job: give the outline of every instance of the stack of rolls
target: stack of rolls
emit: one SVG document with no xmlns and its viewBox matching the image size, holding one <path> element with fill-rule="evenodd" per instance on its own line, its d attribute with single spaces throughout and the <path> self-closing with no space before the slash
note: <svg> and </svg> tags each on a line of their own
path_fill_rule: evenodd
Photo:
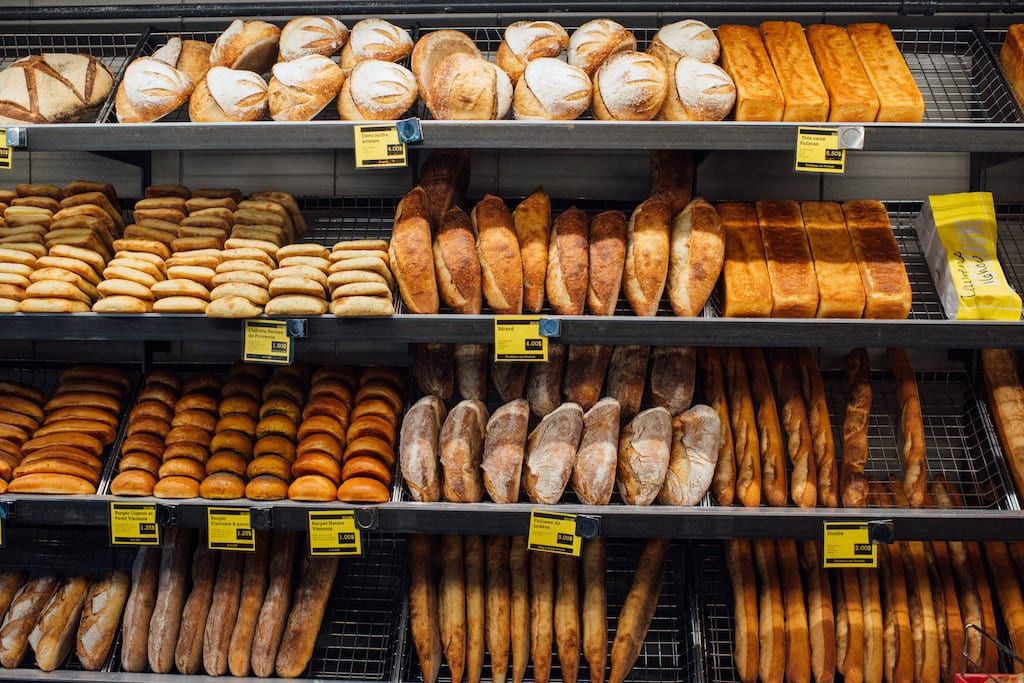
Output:
<svg viewBox="0 0 1024 683">
<path fill-rule="evenodd" d="M 403 378 L 395 368 L 368 367 L 361 373 L 351 413 L 343 458 L 342 481 L 337 497 L 340 502 L 387 502 L 390 497 L 389 489 L 396 460 L 395 448 L 397 431 L 402 412 L 405 388 Z"/>
<path fill-rule="evenodd" d="M 369 316 L 389 316 L 395 313 L 392 294 L 394 279 L 389 266 L 388 241 L 379 239 L 365 239 L 339 242 L 334 245 L 329 257 L 330 263 L 327 282 L 331 295 L 330 312 L 340 317 Z"/>
<path fill-rule="evenodd" d="M 104 279 L 96 288 L 101 298 L 94 303 L 92 310 L 97 313 L 145 313 L 152 311 L 154 297 L 153 288 L 166 279 L 165 259 L 171 254 L 166 241 L 141 236 L 145 233 L 131 230 L 138 226 L 130 225 L 125 230 L 126 237 L 114 241 L 115 256 L 103 271 Z M 158 233 L 156 229 L 142 228 L 145 232 Z"/>
<path fill-rule="evenodd" d="M 181 379 L 173 373 L 156 370 L 148 373 L 135 405 L 129 414 L 126 436 L 121 448 L 121 455 L 118 465 L 119 474 L 111 482 L 110 491 L 112 495 L 135 496 L 151 496 L 162 468 L 162 458 L 165 440 L 172 428 L 173 409 L 181 389 Z"/>
<path fill-rule="evenodd" d="M 218 410 L 219 418 L 212 427 L 213 435 L 210 445 L 210 457 L 205 464 L 205 476 L 199 488 L 199 496 L 210 499 L 235 499 L 244 497 L 247 465 L 253 454 L 254 435 L 258 433 L 256 418 L 256 402 L 260 400 L 263 374 L 257 365 L 237 364 L 230 369 L 227 380 L 221 386 Z"/>
<path fill-rule="evenodd" d="M 265 307 L 265 313 L 270 316 L 279 315 L 321 315 L 327 312 L 328 304 L 326 299 L 327 275 L 329 264 L 327 248 L 316 244 L 290 244 L 277 249 L 278 267 L 270 273 L 269 294 L 271 298 Z"/>
<path fill-rule="evenodd" d="M 158 473 L 159 479 L 154 488 L 153 495 L 159 498 L 191 498 L 199 496 L 199 486 L 205 474 L 204 466 L 209 458 L 212 431 L 214 426 L 222 380 L 211 374 L 197 374 L 187 378 L 182 382 L 180 396 L 167 385 L 157 385 L 149 392 L 149 387 L 140 394 L 140 402 L 151 397 L 167 405 L 173 401 L 172 429 L 168 433 L 161 452 L 162 464 Z"/>
<path fill-rule="evenodd" d="M 212 300 L 205 310 L 208 317 L 236 318 L 246 318 L 255 317 L 263 313 L 264 307 L 270 300 L 269 289 L 270 274 L 276 269 L 276 259 L 266 251 L 252 247 L 239 247 L 224 250 L 218 254 L 219 263 L 215 267 L 215 274 L 212 279 L 213 289 L 210 294 Z"/>
<path fill-rule="evenodd" d="M 4 242 L 0 247 L 0 313 L 16 313 L 20 311 L 20 303 L 24 298 L 24 293 L 37 260 L 37 256 L 33 253 L 17 247 L 21 245 Z M 0 227 L 0 234 L 8 235 L 10 228 Z M 36 243 L 28 243 L 26 247 L 37 247 Z"/>
<path fill-rule="evenodd" d="M 353 405 L 357 381 L 356 371 L 349 367 L 323 367 L 313 374 L 308 400 L 302 412 L 302 420 L 297 429 L 298 442 L 290 472 L 294 480 L 288 491 L 288 497 L 294 500 L 317 501 L 323 502 L 336 500 L 339 485 L 342 480 L 342 456 L 346 442 L 346 430 Z"/>
<path fill-rule="evenodd" d="M 19 466 L 22 456 L 22 446 L 40 425 L 44 418 L 43 406 L 45 399 L 43 392 L 36 388 L 20 382 L 0 381 L 0 439 L 0 492 L 6 492 L 8 483 L 12 478 L 14 470 Z"/>
<path fill-rule="evenodd" d="M 260 396 L 262 400 L 259 410 L 259 421 L 253 427 L 256 441 L 246 473 L 250 481 L 245 489 L 247 497 L 257 500 L 281 500 L 288 495 L 292 463 L 295 459 L 295 445 L 309 378 L 307 367 L 299 365 L 278 368 L 263 387 Z"/>
<path fill-rule="evenodd" d="M 42 424 L 21 447 L 22 457 L 7 490 L 13 493 L 86 494 L 95 493 L 102 473 L 104 451 L 115 439 L 123 400 L 131 386 L 131 377 L 124 371 L 106 367 L 83 365 L 62 371 L 59 384 L 51 399 L 44 406 Z"/>
</svg>

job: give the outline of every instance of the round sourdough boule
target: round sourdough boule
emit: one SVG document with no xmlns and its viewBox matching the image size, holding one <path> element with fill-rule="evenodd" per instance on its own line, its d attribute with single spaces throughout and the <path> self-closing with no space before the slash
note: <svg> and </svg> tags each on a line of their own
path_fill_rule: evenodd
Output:
<svg viewBox="0 0 1024 683">
<path fill-rule="evenodd" d="M 241 414 L 251 416 L 255 415 L 259 408 L 259 404 L 258 400 L 250 396 L 240 395 L 233 395 L 223 399 L 218 406 L 218 415 L 222 417 L 233 414 Z"/>
<path fill-rule="evenodd" d="M 373 59 L 396 62 L 408 56 L 413 51 L 413 42 L 409 32 L 405 29 L 379 18 L 367 18 L 358 22 L 352 27 L 348 42 L 343 46 L 340 62 L 341 66 L 346 72 L 346 76 L 355 65 L 361 62 Z"/>
<path fill-rule="evenodd" d="M 160 479 L 172 476 L 184 476 L 200 482 L 205 478 L 206 474 L 204 463 L 192 458 L 186 457 L 176 457 L 164 461 L 160 467 L 158 474 Z"/>
<path fill-rule="evenodd" d="M 247 414 L 233 413 L 224 416 L 217 420 L 214 432 L 219 433 L 225 431 L 237 431 L 246 434 L 254 434 L 257 422 L 255 418 Z"/>
<path fill-rule="evenodd" d="M 368 456 L 375 457 L 383 461 L 390 466 L 393 466 L 395 462 L 395 457 L 393 449 L 386 441 L 377 437 L 369 436 L 363 436 L 348 443 L 343 455 L 343 461 L 346 461 L 353 457 L 361 456 Z"/>
<path fill-rule="evenodd" d="M 316 415 L 302 421 L 297 432 L 297 437 L 300 441 L 310 435 L 320 433 L 326 433 L 341 441 L 345 439 L 345 430 L 342 424 L 336 418 L 320 415 Z"/>
<path fill-rule="evenodd" d="M 669 68 L 678 60 L 683 57 L 693 58 L 704 63 L 713 64 L 718 61 L 720 54 L 720 44 L 713 30 L 706 23 L 692 19 L 687 19 L 662 26 L 655 35 L 647 51 L 658 58 Z"/>
<path fill-rule="evenodd" d="M 200 494 L 200 483 L 192 478 L 184 476 L 168 476 L 160 479 L 154 487 L 152 495 L 158 498 L 171 499 L 178 499 L 197 498 Z"/>
<path fill-rule="evenodd" d="M 253 443 L 250 435 L 234 431 L 227 431 L 216 434 L 212 439 L 210 448 L 211 452 L 215 454 L 221 452 L 232 452 L 240 455 L 245 458 L 249 458 L 252 453 Z"/>
<path fill-rule="evenodd" d="M 151 294 L 149 299 L 145 300 L 129 296 L 107 296 L 97 301 L 93 304 L 92 311 L 95 313 L 108 314 L 142 314 L 152 311 Z"/>
<path fill-rule="evenodd" d="M 213 415 L 203 410 L 188 410 L 177 413 L 172 419 L 171 427 L 189 426 L 198 428 L 210 433 L 214 432 L 217 422 Z"/>
<path fill-rule="evenodd" d="M 736 98 L 736 88 L 730 76 L 722 69 L 714 64 L 709 64 L 684 56 L 674 64 L 669 73 L 669 85 L 667 95 L 657 117 L 660 120 L 680 120 L 713 121 L 723 120 L 732 111 Z"/>
<path fill-rule="evenodd" d="M 212 280 L 212 282 L 215 288 L 227 284 L 235 283 L 252 285 L 265 290 L 269 287 L 269 278 L 261 273 L 253 271 L 249 271 L 237 270 L 238 271 L 220 272 L 216 273 Z"/>
<path fill-rule="evenodd" d="M 149 472 L 141 470 L 128 470 L 120 473 L 111 481 L 110 488 L 111 494 L 117 496 L 152 496 L 158 479 Z"/>
<path fill-rule="evenodd" d="M 241 478 L 229 472 L 221 471 L 207 476 L 199 486 L 199 493 L 202 498 L 222 500 L 238 499 L 244 497 L 245 485 Z"/>
<path fill-rule="evenodd" d="M 346 461 L 342 470 L 342 478 L 346 481 L 356 477 L 366 477 L 374 479 L 390 487 L 392 480 L 392 474 L 389 467 L 379 460 L 375 458 L 367 456 L 357 456 Z"/>
<path fill-rule="evenodd" d="M 270 299 L 267 289 L 256 285 L 234 282 L 230 282 L 215 287 L 210 293 L 211 300 L 215 301 L 222 298 L 229 297 L 239 297 L 244 299 L 257 306 L 264 306 Z"/>
<path fill-rule="evenodd" d="M 523 76 L 516 85 L 513 100 L 514 117 L 519 120 L 572 120 L 578 118 L 590 107 L 593 91 L 591 80 L 582 69 L 554 58 L 542 58 L 529 62 Z"/>
<path fill-rule="evenodd" d="M 319 453 L 311 453 L 298 457 L 291 465 L 291 472 L 293 477 L 299 477 L 307 475 L 319 475 L 328 478 L 335 485 L 340 484 L 342 479 L 341 472 L 341 467 L 334 459 L 327 455 Z"/>
<path fill-rule="evenodd" d="M 593 111 L 595 119 L 606 120 L 651 120 L 657 115 L 667 95 L 669 78 L 665 67 L 656 57 L 639 52 L 627 51 L 614 54 L 603 63 L 594 75 L 594 92 Z"/>
<path fill-rule="evenodd" d="M 559 57 L 569 45 L 569 36 L 562 26 L 550 21 L 517 21 L 507 26 L 495 57 L 496 64 L 506 72 L 514 85 L 522 76 L 528 64 L 537 59 Z"/>
<path fill-rule="evenodd" d="M 295 460 L 296 452 L 294 443 L 290 440 L 280 435 L 274 434 L 259 438 L 253 448 L 253 457 L 260 457 L 266 455 L 278 455 L 289 461 Z"/>
<path fill-rule="evenodd" d="M 165 462 L 173 459 L 186 458 L 193 460 L 203 465 L 210 455 L 208 448 L 198 444 L 183 442 L 175 444 L 166 447 L 163 454 L 163 459 Z"/>
<path fill-rule="evenodd" d="M 288 485 L 285 481 L 274 476 L 266 475 L 262 475 L 251 479 L 246 485 L 245 490 L 245 497 L 251 500 L 282 500 L 286 498 L 288 493 Z"/>
<path fill-rule="evenodd" d="M 124 472 L 130 470 L 142 470 L 157 476 L 159 472 L 161 465 L 160 459 L 154 456 L 145 453 L 138 452 L 123 454 L 118 464 L 119 472 Z"/>
<path fill-rule="evenodd" d="M 240 456 L 236 453 L 229 451 L 221 451 L 210 457 L 205 464 L 205 468 L 207 476 L 220 472 L 230 472 L 240 477 L 245 475 L 247 465 L 245 459 Z"/>
<path fill-rule="evenodd" d="M 367 477 L 355 477 L 342 483 L 337 492 L 337 500 L 341 502 L 350 502 L 354 503 L 361 502 L 386 503 L 390 498 L 389 488 L 377 480 Z"/>
<path fill-rule="evenodd" d="M 364 436 L 375 436 L 382 439 L 388 443 L 393 447 L 396 441 L 397 433 L 395 425 L 384 418 L 373 415 L 364 415 L 352 422 L 346 433 L 346 441 L 353 441 Z"/>
<path fill-rule="evenodd" d="M 380 60 L 369 60 L 358 64 L 353 68 L 349 78 L 344 81 L 337 99 L 337 108 L 340 117 L 345 120 L 397 120 L 413 106 L 419 93 L 416 79 L 412 72 L 400 65 Z"/>
<path fill-rule="evenodd" d="M 301 440 L 296 448 L 296 457 L 300 457 L 307 454 L 314 453 L 321 453 L 329 456 L 336 461 L 340 462 L 343 450 L 342 446 L 342 442 L 329 434 L 323 433 L 319 433 L 310 435 Z"/>
<path fill-rule="evenodd" d="M 266 475 L 271 475 L 283 480 L 287 480 L 291 478 L 290 461 L 283 457 L 278 455 L 264 455 L 253 459 L 248 464 L 245 472 L 247 479 L 253 479 L 259 476 Z"/>
<path fill-rule="evenodd" d="M 336 500 L 338 488 L 328 478 L 318 475 L 304 475 L 294 480 L 288 488 L 288 498 L 295 501 L 320 502 L 327 502 Z"/>
<path fill-rule="evenodd" d="M 208 303 L 205 299 L 187 296 L 170 296 L 157 300 L 153 305 L 153 311 L 160 313 L 201 314 L 205 313 Z"/>
<path fill-rule="evenodd" d="M 256 437 L 261 438 L 269 435 L 276 434 L 294 441 L 296 436 L 297 429 L 295 421 L 284 415 L 280 414 L 272 414 L 261 419 L 258 424 L 256 430 Z"/>
<path fill-rule="evenodd" d="M 246 319 L 260 316 L 263 312 L 263 308 L 253 303 L 249 299 L 237 296 L 225 296 L 209 303 L 204 311 L 208 317 L 238 319 Z"/>
<path fill-rule="evenodd" d="M 567 62 L 581 69 L 592 77 L 598 67 L 612 55 L 622 51 L 637 50 L 637 41 L 632 32 L 626 29 L 620 24 L 609 19 L 595 19 L 580 26 L 571 36 L 567 50 Z"/>
</svg>

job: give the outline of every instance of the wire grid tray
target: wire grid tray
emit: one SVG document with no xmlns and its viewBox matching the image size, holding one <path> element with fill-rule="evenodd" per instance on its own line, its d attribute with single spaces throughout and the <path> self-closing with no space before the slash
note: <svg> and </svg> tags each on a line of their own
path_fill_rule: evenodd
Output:
<svg viewBox="0 0 1024 683">
<path fill-rule="evenodd" d="M 683 543 L 674 540 L 669 551 L 658 605 L 637 660 L 628 677 L 629 681 L 645 681 L 653 683 L 688 683 L 697 679 L 700 663 L 700 654 L 692 640 L 690 625 L 686 612 L 687 597 L 683 563 Z M 644 545 L 642 540 L 618 540 L 606 539 L 606 575 L 608 643 L 606 652 L 610 655 L 619 613 L 632 581 L 637 561 Z M 411 635 L 407 635 L 402 661 L 400 681 L 418 682 L 423 680 Z M 551 681 L 563 680 L 560 664 L 553 642 Z M 589 681 L 589 669 L 581 651 L 578 681 Z M 452 683 L 447 665 L 443 661 L 437 683 Z M 490 656 L 487 652 L 484 663 L 483 680 L 490 680 Z M 524 681 L 534 681 L 532 658 L 524 677 Z M 579 595 L 582 601 L 582 586 Z"/>
<path fill-rule="evenodd" d="M 705 680 L 717 683 L 737 683 L 739 679 L 735 668 L 733 651 L 735 634 L 732 593 L 722 544 L 718 542 L 690 542 L 687 552 L 690 602 L 693 631 L 697 650 L 703 653 L 703 675 Z"/>
<path fill-rule="evenodd" d="M 1017 499 L 987 408 L 975 391 L 969 374 L 961 371 L 915 372 L 920 397 L 928 475 L 930 479 L 941 474 L 961 493 L 965 508 L 984 509 L 1017 509 Z M 873 400 L 868 429 L 869 459 L 864 472 L 870 481 L 887 484 L 894 478 L 902 483 L 903 475 L 901 450 L 900 409 L 895 379 L 888 371 L 872 370 L 871 377 Z M 843 420 L 846 406 L 846 383 L 840 371 L 824 371 L 823 376 L 838 459 L 841 457 Z M 896 503 L 890 496 L 883 496 L 880 507 L 892 507 Z"/>
<path fill-rule="evenodd" d="M 363 239 L 390 239 L 395 210 L 401 197 L 383 196 L 355 196 L 327 198 L 297 197 L 296 200 L 306 221 L 308 230 L 302 241 L 321 244 L 331 248 L 336 242 Z"/>
<path fill-rule="evenodd" d="M 103 121 L 105 113 L 112 107 L 113 100 L 124 69 L 136 55 L 136 50 L 142 38 L 142 34 L 135 32 L 124 33 L 111 31 L 95 33 L 35 33 L 5 32 L 0 35 L 0 70 L 6 69 L 19 59 L 43 53 L 67 53 L 88 54 L 100 60 L 110 69 L 114 82 L 110 94 L 102 105 L 85 113 L 80 122 Z"/>
<path fill-rule="evenodd" d="M 68 577 L 83 575 L 98 579 L 115 569 L 129 571 L 136 549 L 123 546 L 110 546 L 107 528 L 35 527 L 10 526 L 4 529 L 4 547 L 0 555 L 0 571 L 24 570 L 33 578 L 49 575 Z M 72 648 L 72 653 L 59 669 L 78 671 L 83 669 Z M 108 671 L 120 643 L 120 628 L 103 669 Z M 28 648 L 20 669 L 35 668 L 31 648 Z"/>
</svg>

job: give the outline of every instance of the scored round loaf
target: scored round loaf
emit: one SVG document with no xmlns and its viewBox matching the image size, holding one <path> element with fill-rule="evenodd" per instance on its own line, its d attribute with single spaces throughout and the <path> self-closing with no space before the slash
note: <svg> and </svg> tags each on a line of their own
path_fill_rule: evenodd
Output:
<svg viewBox="0 0 1024 683">
<path fill-rule="evenodd" d="M 505 72 L 493 64 L 483 59 L 463 53 L 454 53 L 442 60 L 432 74 L 429 89 L 433 106 L 431 111 L 436 119 L 463 120 L 494 120 L 504 118 L 511 106 L 513 91 L 511 82 Z"/>
<path fill-rule="evenodd" d="M 636 39 L 632 32 L 626 29 L 620 24 L 608 19 L 596 19 L 585 23 L 574 32 L 570 39 L 567 52 L 568 63 L 581 69 L 592 77 L 601 64 L 610 56 L 620 51 L 632 51 L 637 49 Z"/>
<path fill-rule="evenodd" d="M 343 85 L 338 100 L 339 115 L 346 120 L 397 120 L 414 105 L 419 92 L 416 80 L 412 72 L 400 65 L 380 60 L 367 60 L 356 65 Z"/>
<path fill-rule="evenodd" d="M 340 64 L 347 74 L 357 63 L 373 59 L 396 62 L 408 56 L 413 48 L 413 41 L 408 31 L 381 19 L 369 18 L 357 22 L 353 27 L 348 41 L 342 50 Z"/>
<path fill-rule="evenodd" d="M 187 101 L 192 92 L 194 85 L 187 74 L 157 59 L 150 57 L 142 57 L 132 62 L 126 69 L 115 98 L 115 104 L 118 121 L 122 123 L 146 123 L 158 120 L 176 110 Z"/>
<path fill-rule="evenodd" d="M 213 45 L 210 55 L 211 66 L 221 66 L 263 74 L 267 72 L 275 62 L 281 30 L 274 25 L 261 21 L 249 21 L 235 20 L 229 26 L 217 39 Z"/>
<path fill-rule="evenodd" d="M 202 498 L 225 500 L 237 499 L 244 497 L 245 485 L 241 478 L 229 472 L 222 471 L 207 476 L 199 486 L 199 493 Z"/>
<path fill-rule="evenodd" d="M 593 110 L 595 118 L 603 120 L 651 120 L 657 115 L 667 95 L 668 77 L 664 65 L 657 59 L 649 55 L 633 51 L 615 53 L 603 63 L 594 76 L 594 97 Z"/>
<path fill-rule="evenodd" d="M 591 80 L 583 70 L 557 59 L 549 58 L 540 58 L 530 62 L 516 85 L 513 104 L 515 118 L 523 120 L 570 120 L 578 118 L 590 107 L 593 90 Z"/>
<path fill-rule="evenodd" d="M 662 26 L 655 35 L 648 49 L 648 53 L 660 59 L 669 70 L 682 57 L 689 57 L 708 64 L 717 63 L 720 53 L 720 44 L 713 30 L 706 23 L 692 19 L 687 19 Z"/>
<path fill-rule="evenodd" d="M 337 488 L 328 478 L 318 475 L 304 475 L 294 480 L 288 488 L 288 498 L 295 501 L 326 502 L 336 500 Z"/>
<path fill-rule="evenodd" d="M 521 77 L 528 63 L 536 59 L 559 57 L 569 46 L 569 37 L 564 28 L 552 21 L 517 21 L 506 27 L 503 39 L 498 48 L 495 59 L 497 65 L 507 73 L 512 83 L 516 84 Z"/>
<path fill-rule="evenodd" d="M 190 119 L 194 122 L 232 122 L 253 121 L 262 117 L 267 105 L 267 84 L 260 75 L 252 71 L 236 70 L 221 66 L 214 66 L 195 88 L 189 102 Z"/>
<path fill-rule="evenodd" d="M 368 477 L 355 477 L 346 481 L 338 488 L 337 500 L 341 502 L 351 502 L 386 503 L 391 497 L 387 486 L 379 481 Z"/>
<path fill-rule="evenodd" d="M 332 17 L 324 16 L 305 16 L 292 19 L 284 27 L 280 35 L 279 48 L 279 61 L 291 61 L 307 55 L 320 55 L 329 57 L 337 52 L 348 41 L 349 31 L 345 24 Z"/>
<path fill-rule="evenodd" d="M 660 120 L 718 121 L 724 119 L 732 110 L 736 100 L 736 87 L 730 76 L 717 65 L 704 63 L 687 56 L 677 60 L 670 70 L 667 95 L 657 117 Z"/>
<path fill-rule="evenodd" d="M 266 475 L 262 475 L 252 479 L 246 484 L 245 491 L 245 497 L 251 500 L 282 500 L 286 498 L 288 493 L 288 484 L 284 481 L 274 476 Z"/>
<path fill-rule="evenodd" d="M 423 99 L 428 108 L 433 110 L 430 88 L 432 76 L 440 62 L 450 55 L 456 53 L 463 53 L 480 58 L 484 58 L 473 40 L 464 32 L 448 29 L 428 32 L 418 40 L 412 53 L 411 67 Z"/>
<path fill-rule="evenodd" d="M 151 57 L 159 60 L 184 73 L 194 85 L 201 81 L 211 66 L 210 54 L 212 49 L 210 44 L 195 40 L 183 40 L 177 37 L 171 37 L 167 43 L 154 51 Z"/>
<path fill-rule="evenodd" d="M 322 111 L 337 95 L 345 79 L 341 68 L 329 58 L 319 54 L 311 54 L 290 61 L 280 62 L 273 66 L 272 75 L 268 88 L 268 105 L 271 118 L 277 121 L 309 121 Z"/>
<path fill-rule="evenodd" d="M 199 497 L 200 491 L 200 483 L 192 478 L 184 476 L 168 476 L 160 479 L 154 487 L 152 495 L 158 498 L 179 499 L 194 498 Z"/>
</svg>

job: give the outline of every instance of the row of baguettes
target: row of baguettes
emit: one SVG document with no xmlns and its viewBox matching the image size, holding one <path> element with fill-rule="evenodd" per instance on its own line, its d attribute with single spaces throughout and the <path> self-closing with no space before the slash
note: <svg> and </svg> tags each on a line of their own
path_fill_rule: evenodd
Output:
<svg viewBox="0 0 1024 683">
<path fill-rule="evenodd" d="M 857 200 L 843 203 L 779 201 L 771 200 L 753 204 L 728 202 L 716 205 L 725 229 L 724 316 L 736 317 L 906 318 L 909 314 L 912 296 L 909 278 L 884 205 L 875 200 Z"/>
</svg>

